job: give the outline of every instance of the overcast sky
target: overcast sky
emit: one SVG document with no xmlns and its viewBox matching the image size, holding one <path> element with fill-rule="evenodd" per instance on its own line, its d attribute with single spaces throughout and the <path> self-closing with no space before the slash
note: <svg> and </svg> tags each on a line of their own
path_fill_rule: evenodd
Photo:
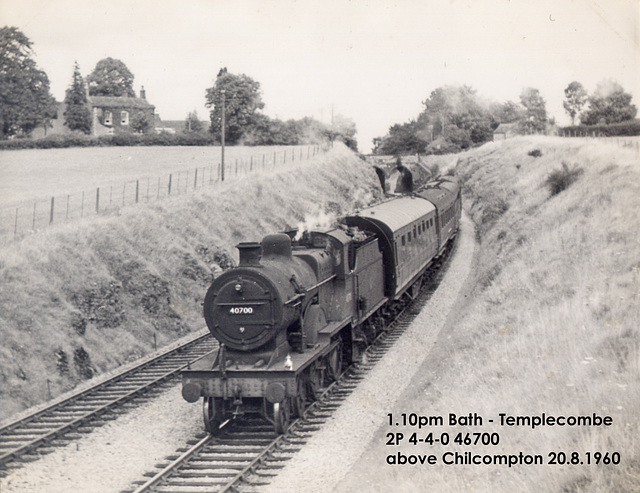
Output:
<svg viewBox="0 0 640 493">
<path fill-rule="evenodd" d="M 633 94 L 633 102 L 640 108 L 640 0 L 353 0 L 0 0 L 0 25 L 16 26 L 33 42 L 37 65 L 49 75 L 53 95 L 60 101 L 71 81 L 74 60 L 79 63 L 83 77 L 90 73 L 101 58 L 120 58 L 133 73 L 136 93 L 143 84 L 149 101 L 164 120 L 183 120 L 189 111 L 196 110 L 202 120 L 208 119 L 204 96 L 222 66 L 236 74 L 244 73 L 260 82 L 267 116 L 285 119 L 311 116 L 329 122 L 332 110 L 356 121 L 360 151 L 369 152 L 372 138 L 384 135 L 392 124 L 406 122 L 418 116 L 423 102 L 435 88 L 449 84 L 468 84 L 484 97 L 502 102 L 518 99 L 523 87 L 536 87 L 547 101 L 547 111 L 563 124 L 570 122 L 562 109 L 563 91 L 572 80 L 580 81 L 590 93 L 601 79 L 612 78 Z"/>
</svg>

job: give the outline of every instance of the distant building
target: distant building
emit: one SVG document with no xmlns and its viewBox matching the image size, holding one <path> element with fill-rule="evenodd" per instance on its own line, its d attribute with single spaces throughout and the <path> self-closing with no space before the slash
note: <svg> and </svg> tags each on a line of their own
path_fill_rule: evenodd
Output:
<svg viewBox="0 0 640 493">
<path fill-rule="evenodd" d="M 92 115 L 92 135 L 96 136 L 108 134 L 127 133 L 133 133 L 134 131 L 131 127 L 131 120 L 134 115 L 141 112 L 148 120 L 151 128 L 153 128 L 155 123 L 155 107 L 147 102 L 144 87 L 140 89 L 140 97 L 88 96 L 88 102 Z"/>
<path fill-rule="evenodd" d="M 493 140 L 503 140 L 518 135 L 518 125 L 517 121 L 516 123 L 501 123 L 493 132 Z"/>
</svg>

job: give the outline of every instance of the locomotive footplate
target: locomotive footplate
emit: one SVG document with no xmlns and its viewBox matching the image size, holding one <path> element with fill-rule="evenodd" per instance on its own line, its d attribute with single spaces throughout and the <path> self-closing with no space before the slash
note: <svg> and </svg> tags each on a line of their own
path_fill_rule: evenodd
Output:
<svg viewBox="0 0 640 493">
<path fill-rule="evenodd" d="M 189 369 L 182 371 L 183 397 L 189 402 L 196 402 L 200 397 L 231 398 L 266 398 L 272 402 L 277 402 L 287 397 L 292 397 L 296 395 L 299 375 L 303 374 L 310 366 L 315 364 L 335 348 L 338 343 L 328 344 L 319 344 L 316 348 L 308 349 L 303 353 L 289 352 L 284 359 L 280 359 L 267 366 L 266 364 L 258 365 L 237 364 L 232 361 L 227 363 L 222 371 L 217 363 L 218 351 L 211 352 L 191 364 Z"/>
</svg>

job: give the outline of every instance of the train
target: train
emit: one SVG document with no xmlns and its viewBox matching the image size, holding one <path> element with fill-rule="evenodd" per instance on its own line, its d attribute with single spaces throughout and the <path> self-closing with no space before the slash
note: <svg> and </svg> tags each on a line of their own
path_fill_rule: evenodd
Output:
<svg viewBox="0 0 640 493">
<path fill-rule="evenodd" d="M 301 416 L 308 405 L 318 397 L 320 391 L 338 379 L 345 367 L 360 360 L 365 349 L 383 331 L 390 317 L 418 295 L 432 265 L 441 258 L 453 243 L 459 228 L 462 204 L 460 185 L 454 177 L 441 177 L 408 194 L 393 196 L 341 219 L 336 227 L 307 231 L 290 231 L 266 235 L 261 242 L 238 243 L 239 263 L 214 279 L 204 297 L 203 314 L 209 331 L 220 342 L 217 349 L 193 362 L 182 373 L 182 397 L 192 404 L 203 398 L 204 428 L 214 435 L 230 420 L 249 413 L 258 413 L 268 420 L 279 435 L 286 431 L 292 419 Z"/>
</svg>

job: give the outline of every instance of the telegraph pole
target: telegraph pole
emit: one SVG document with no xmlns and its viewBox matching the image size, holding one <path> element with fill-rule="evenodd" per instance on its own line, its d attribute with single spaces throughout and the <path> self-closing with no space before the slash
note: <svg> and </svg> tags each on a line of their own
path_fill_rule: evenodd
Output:
<svg viewBox="0 0 640 493">
<path fill-rule="evenodd" d="M 222 98 L 221 117 L 221 181 L 224 181 L 224 177 L 225 161 L 224 162 L 225 154 L 225 128 L 226 124 L 225 119 L 225 94 L 226 92 L 223 88 L 221 91 Z"/>
</svg>

